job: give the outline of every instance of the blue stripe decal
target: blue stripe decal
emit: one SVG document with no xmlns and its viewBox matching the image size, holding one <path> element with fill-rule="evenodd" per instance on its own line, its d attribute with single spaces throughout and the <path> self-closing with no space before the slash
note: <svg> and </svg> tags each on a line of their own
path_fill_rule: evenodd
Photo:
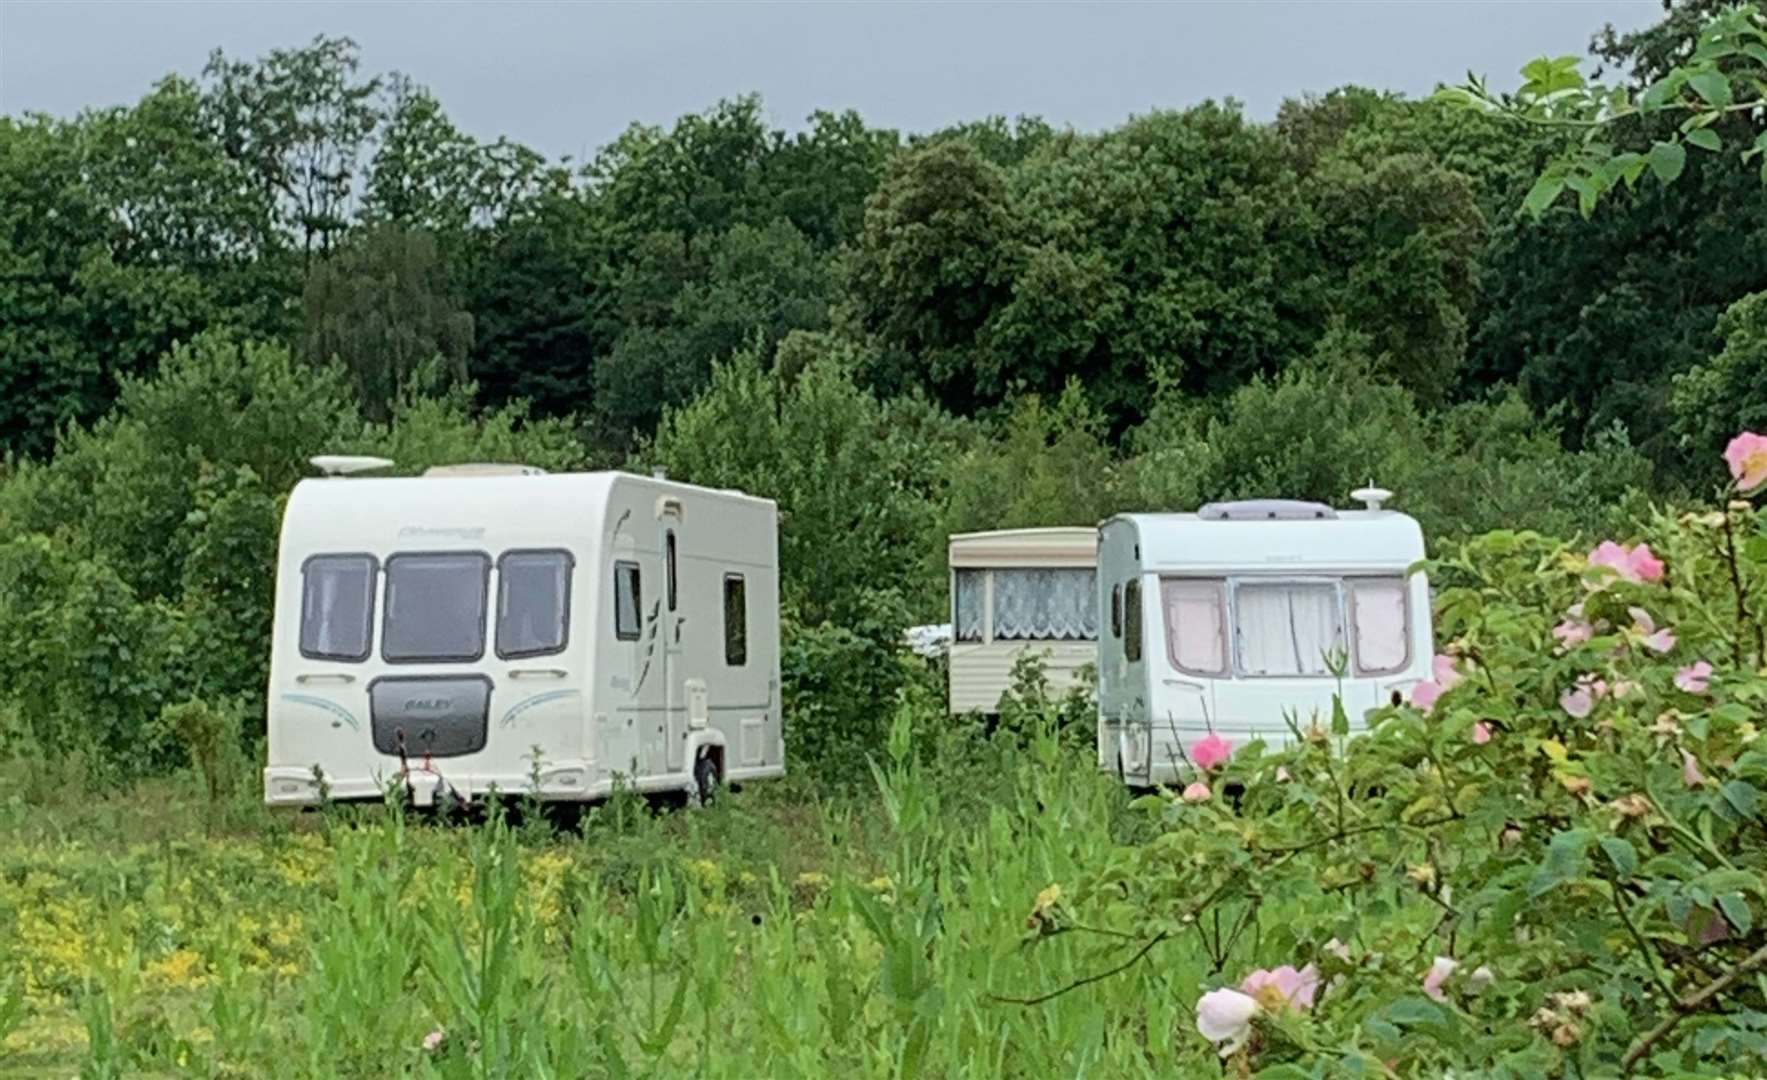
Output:
<svg viewBox="0 0 1767 1080">
<path fill-rule="evenodd" d="M 331 713 L 349 725 L 352 730 L 360 731 L 359 722 L 349 711 L 331 701 L 321 698 L 289 693 L 284 693 L 281 698 L 292 703 L 312 706 Z"/>
<path fill-rule="evenodd" d="M 500 726 L 508 727 L 516 717 L 534 707 L 551 702 L 580 696 L 580 690 L 571 689 L 548 692 L 529 697 L 508 710 L 499 721 Z"/>
</svg>

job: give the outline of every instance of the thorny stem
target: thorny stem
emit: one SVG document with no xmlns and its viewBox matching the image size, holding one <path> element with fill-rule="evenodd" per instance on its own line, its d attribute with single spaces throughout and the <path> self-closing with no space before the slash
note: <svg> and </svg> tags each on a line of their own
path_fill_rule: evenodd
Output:
<svg viewBox="0 0 1767 1080">
<path fill-rule="evenodd" d="M 1056 990 L 1030 998 L 1019 998 L 989 995 L 996 1002 L 1029 1006 L 1041 1004 L 1072 991 L 1108 978 L 1127 970 L 1137 963 L 1155 947 L 1169 937 L 1169 931 L 1162 930 L 1149 939 L 1127 960 L 1111 969 L 1078 979 Z"/>
<path fill-rule="evenodd" d="M 1734 530 L 1730 511 L 1727 507 L 1723 514 L 1724 554 L 1729 571 L 1736 600 L 1737 622 L 1735 649 L 1739 666 L 1753 666 L 1767 649 L 1763 642 L 1763 630 L 1758 623 L 1754 623 L 1755 652 L 1751 658 L 1744 655 L 1744 639 L 1752 620 L 1747 604 L 1747 589 L 1742 577 L 1737 553 Z"/>
<path fill-rule="evenodd" d="M 1628 1053 L 1623 1063 L 1623 1071 L 1629 1075 L 1639 1060 L 1643 1058 L 1655 1044 L 1670 1032 L 1687 1016 L 1698 1011 L 1711 999 L 1742 977 L 1767 964 L 1767 946 L 1763 946 L 1747 957 L 1726 974 L 1683 999 L 1675 1001 L 1672 1013 L 1638 1041 Z"/>
<path fill-rule="evenodd" d="M 1623 900 L 1618 885 L 1610 879 L 1610 894 L 1617 914 L 1645 957 L 1658 986 L 1671 1001 L 1675 999 L 1674 987 L 1661 967 L 1661 962 L 1655 951 L 1648 943 L 1632 920 Z"/>
</svg>

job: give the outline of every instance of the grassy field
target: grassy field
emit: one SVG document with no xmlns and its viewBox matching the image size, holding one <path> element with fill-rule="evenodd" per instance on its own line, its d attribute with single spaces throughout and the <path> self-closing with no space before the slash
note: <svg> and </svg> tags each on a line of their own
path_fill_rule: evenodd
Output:
<svg viewBox="0 0 1767 1080">
<path fill-rule="evenodd" d="M 1026 918 L 1047 886 L 1080 880 L 1140 827 L 1123 791 L 1051 736 L 1016 742 L 937 734 L 938 748 L 911 747 L 904 727 L 873 783 L 833 796 L 794 780 L 728 795 L 711 809 L 655 813 L 636 800 L 616 800 L 562 832 L 539 818 L 436 824 L 381 810 L 274 814 L 251 805 L 249 791 L 218 815 L 207 810 L 194 777 L 155 782 L 109 798 L 10 799 L 0 820 L 0 1076 L 601 1076 L 820 1077 L 1165 1076 L 1215 1073 L 1219 1064 L 1192 1028 L 1189 1006 L 1208 966 L 1182 943 L 1167 943 L 1129 971 L 1032 1007 L 996 999 L 1034 996 L 1122 962 L 1136 944 L 1107 935 L 1067 933 L 1032 942 Z"/>
</svg>

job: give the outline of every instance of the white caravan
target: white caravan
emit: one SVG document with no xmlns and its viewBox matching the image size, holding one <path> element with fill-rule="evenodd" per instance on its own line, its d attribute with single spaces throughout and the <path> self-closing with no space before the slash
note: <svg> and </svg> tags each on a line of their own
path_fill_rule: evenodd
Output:
<svg viewBox="0 0 1767 1080">
<path fill-rule="evenodd" d="M 1304 730 L 1315 721 L 1330 729 L 1333 694 L 1341 694 L 1352 730 L 1362 730 L 1366 711 L 1399 699 L 1429 674 L 1433 651 L 1429 583 L 1416 565 L 1425 555 L 1422 532 L 1414 518 L 1379 507 L 1390 493 L 1367 488 L 1354 493 L 1369 509 L 1339 512 L 1319 503 L 1267 500 L 1205 505 L 1198 513 L 1125 514 L 1101 524 L 1098 563 L 1099 603 L 1111 614 L 1099 647 L 1099 765 L 1136 785 L 1173 784 L 1180 778 L 1183 749 L 1212 731 L 1241 744 L 1256 737 L 1276 745 L 1291 738 L 1287 716 Z"/>
<path fill-rule="evenodd" d="M 446 795 L 469 801 L 493 790 L 567 802 L 606 797 L 618 781 L 638 790 L 709 793 L 718 783 L 784 775 L 780 698 L 776 508 L 768 499 L 615 472 L 556 474 L 515 466 L 456 466 L 409 478 L 328 478 L 300 481 L 289 498 L 281 530 L 268 701 L 267 803 L 307 805 L 324 799 L 373 799 L 401 789 L 419 806 Z M 349 473 L 390 464 L 379 459 L 315 458 L 328 473 Z"/>
<path fill-rule="evenodd" d="M 1098 598 L 1094 580 L 1098 537 L 1095 527 L 1054 527 L 1003 530 L 952 535 L 948 545 L 953 618 L 949 662 L 949 709 L 952 716 L 970 712 L 995 713 L 1002 695 L 1011 687 L 1013 665 L 1026 651 L 1041 656 L 1051 689 L 1058 694 L 1073 686 L 1079 669 L 1098 660 Z"/>
</svg>

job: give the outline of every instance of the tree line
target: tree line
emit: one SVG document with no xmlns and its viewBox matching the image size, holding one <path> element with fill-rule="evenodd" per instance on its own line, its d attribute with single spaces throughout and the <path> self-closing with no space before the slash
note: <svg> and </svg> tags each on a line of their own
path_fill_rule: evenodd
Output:
<svg viewBox="0 0 1767 1080">
<path fill-rule="evenodd" d="M 1353 86 L 1288 101 L 1268 124 L 1223 101 L 1148 114 L 1096 134 L 998 117 L 918 135 L 874 128 L 853 112 L 820 112 L 787 132 L 746 96 L 660 126 L 634 125 L 584 163 L 462 133 L 433 94 L 404 75 L 366 75 L 351 41 L 324 37 L 249 61 L 216 52 L 198 78 L 167 77 L 133 105 L 60 116 L 0 116 L 0 445 L 0 680 L 14 716 L 91 731 L 93 671 L 114 679 L 115 753 L 166 703 L 194 692 L 252 704 L 260 688 L 279 503 L 313 452 L 383 452 L 408 470 L 459 457 L 517 458 L 553 468 L 665 465 L 676 478 L 767 493 L 783 506 L 789 679 L 805 726 L 843 733 L 883 721 L 873 698 L 818 687 L 891 689 L 896 632 L 943 611 L 942 537 L 956 530 L 1091 521 L 1120 509 L 1187 508 L 1209 498 L 1276 494 L 1341 501 L 1352 486 L 1377 479 L 1439 538 L 1519 526 L 1567 536 L 1605 528 L 1648 500 L 1678 496 L 1729 434 L 1767 418 L 1767 201 L 1755 163 L 1734 155 L 1691 156 L 1676 184 L 1616 188 L 1596 214 L 1518 209 L 1565 137 L 1552 128 Z M 1617 78 L 1641 88 L 1675 65 L 1717 4 L 1698 0 L 1636 35 L 1600 34 L 1592 51 Z M 1712 131 L 1743 146 L 1767 125 L 1758 110 L 1729 112 Z"/>
</svg>

